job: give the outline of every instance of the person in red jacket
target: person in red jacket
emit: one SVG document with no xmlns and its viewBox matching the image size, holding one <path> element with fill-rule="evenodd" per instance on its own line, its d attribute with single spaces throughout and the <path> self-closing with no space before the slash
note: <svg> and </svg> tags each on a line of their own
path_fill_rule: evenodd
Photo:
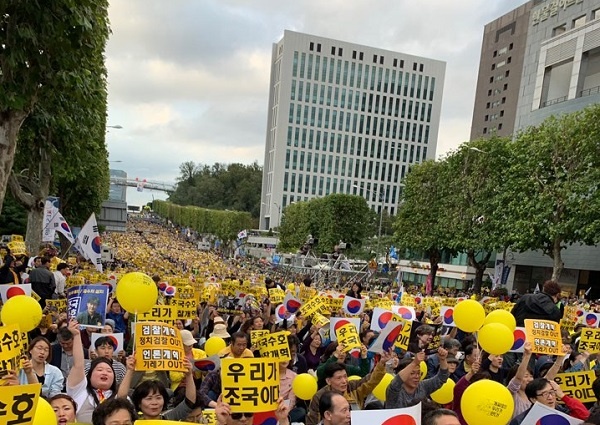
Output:
<svg viewBox="0 0 600 425">
<path fill-rule="evenodd" d="M 584 406 L 582 402 L 569 396 L 565 395 L 556 382 L 548 380 L 544 378 L 537 378 L 530 382 L 526 387 L 525 391 L 526 395 L 533 404 L 538 402 L 550 408 L 560 410 L 577 419 L 584 420 L 588 419 L 589 415 L 588 409 Z M 521 425 L 529 412 L 530 408 L 514 418 L 509 425 Z M 556 404 L 559 399 L 564 403 L 566 410 Z"/>
</svg>

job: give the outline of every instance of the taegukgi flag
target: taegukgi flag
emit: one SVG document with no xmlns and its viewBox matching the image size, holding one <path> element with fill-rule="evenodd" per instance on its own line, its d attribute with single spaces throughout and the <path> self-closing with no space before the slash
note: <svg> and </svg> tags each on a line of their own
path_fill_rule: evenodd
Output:
<svg viewBox="0 0 600 425">
<path fill-rule="evenodd" d="M 101 247 L 102 243 L 99 234 L 95 215 L 93 212 L 90 217 L 81 230 L 77 237 L 78 247 L 82 254 L 95 265 L 97 270 L 101 272 L 103 269 L 101 261 Z"/>
</svg>

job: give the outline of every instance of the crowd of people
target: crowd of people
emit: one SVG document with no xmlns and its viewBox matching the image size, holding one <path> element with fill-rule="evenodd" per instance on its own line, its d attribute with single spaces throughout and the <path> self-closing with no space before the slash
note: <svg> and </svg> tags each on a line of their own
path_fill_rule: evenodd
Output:
<svg viewBox="0 0 600 425">
<path fill-rule="evenodd" d="M 406 408 L 420 404 L 423 425 L 475 425 L 464 418 L 461 402 L 469 386 L 481 380 L 491 380 L 506 386 L 513 396 L 514 408 L 511 425 L 526 424 L 523 420 L 536 402 L 568 414 L 586 424 L 600 424 L 600 404 L 587 405 L 563 392 L 554 380 L 558 373 L 600 369 L 600 361 L 585 351 L 578 351 L 578 333 L 563 332 L 563 354 L 555 357 L 532 355 L 530 343 L 526 343 L 522 354 L 493 355 L 482 351 L 474 334 L 441 327 L 441 318 L 425 308 L 417 307 L 413 335 L 406 351 L 392 348 L 370 351 L 379 333 L 372 330 L 373 310 L 367 308 L 360 316 L 360 349 L 350 352 L 327 332 L 324 326 L 298 313 L 279 320 L 267 293 L 253 306 L 243 306 L 237 311 L 222 311 L 216 302 L 200 302 L 195 317 L 176 321 L 185 352 L 185 372 L 163 370 L 137 371 L 131 327 L 134 318 L 121 307 L 113 289 L 110 295 L 102 327 L 79 327 L 97 322 L 93 317 L 69 317 L 63 312 L 52 313 L 46 305 L 47 300 L 63 298 L 70 279 L 79 275 L 91 281 L 98 277 L 83 264 L 57 261 L 56 253 L 48 249 L 35 259 L 19 258 L 7 254 L 0 269 L 0 284 L 31 283 L 45 314 L 54 316 L 52 321 L 43 320 L 28 336 L 27 352 L 16 370 L 4 370 L 4 385 L 42 384 L 41 395 L 53 407 L 59 425 L 76 422 L 97 425 L 132 424 L 137 418 L 234 425 L 253 423 L 255 413 L 235 411 L 224 401 L 220 370 L 202 371 L 194 366 L 195 361 L 207 358 L 205 343 L 211 337 L 221 337 L 227 345 L 217 355 L 222 358 L 248 358 L 260 356 L 260 351 L 251 337 L 252 330 L 286 331 L 291 360 L 279 361 L 280 397 L 273 415 L 279 424 L 350 425 L 352 411 Z M 213 282 L 228 280 L 251 281 L 253 286 L 287 289 L 289 283 L 308 286 L 316 284 L 306 274 L 286 275 L 285 280 L 263 262 L 247 260 L 224 260 L 216 252 L 198 250 L 173 226 L 139 219 L 130 221 L 127 233 L 105 235 L 105 242 L 114 248 L 114 257 L 104 277 L 118 281 L 119 275 L 131 271 L 140 271 L 152 277 L 157 285 L 174 277 Z M 560 288 L 556 282 L 547 281 L 539 293 L 525 295 L 516 302 L 513 312 L 517 325 L 522 326 L 525 319 L 545 319 L 557 322 L 562 318 Z M 317 382 L 318 391 L 305 401 L 294 393 L 293 383 L 298 374 L 311 373 Z M 450 380 L 455 383 L 451 402 L 439 405 L 430 397 Z M 363 284 L 351 281 L 346 288 L 346 297 L 364 298 Z M 123 333 L 125 349 L 117 351 L 114 340 L 106 335 Z M 376 390 L 389 374 L 393 375 L 382 394 Z M 595 396 L 600 401 L 600 379 L 591 385 Z M 156 303 L 170 303 L 168 297 L 161 295 Z M 380 296 L 391 296 L 392 290 Z"/>
</svg>

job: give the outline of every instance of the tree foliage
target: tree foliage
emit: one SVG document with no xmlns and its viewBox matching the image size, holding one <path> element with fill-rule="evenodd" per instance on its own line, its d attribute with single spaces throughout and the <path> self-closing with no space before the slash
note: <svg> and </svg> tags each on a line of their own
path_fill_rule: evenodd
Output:
<svg viewBox="0 0 600 425">
<path fill-rule="evenodd" d="M 514 196 L 507 204 L 506 213 L 511 224 L 510 235 L 512 249 L 520 251 L 540 249 L 553 260 L 553 278 L 558 279 L 563 268 L 562 251 L 568 244 L 579 243 L 591 245 L 600 242 L 600 188 L 600 106 L 596 105 L 581 111 L 558 117 L 551 117 L 538 126 L 530 128 L 519 134 L 513 148 L 513 161 L 505 177 L 515 189 Z"/>
<path fill-rule="evenodd" d="M 237 163 L 227 165 L 225 164 L 217 163 L 212 166 L 196 164 L 191 160 L 180 164 L 180 173 L 176 190 L 169 196 L 169 201 L 181 205 L 189 205 L 212 209 L 226 209 L 249 212 L 255 219 L 260 215 L 260 198 L 262 183 L 262 168 L 255 162 L 249 165 L 245 165 Z"/>
<path fill-rule="evenodd" d="M 108 35 L 107 0 L 59 0 L 48 2 L 33 2 L 14 0 L 3 1 L 2 17 L 0 16 L 0 77 L 0 172 L 0 211 L 13 166 L 21 127 L 41 99 L 51 102 L 73 102 L 82 105 L 93 102 L 97 97 L 88 98 L 98 87 L 96 79 L 103 80 L 104 74 L 94 72 L 103 60 L 102 54 Z M 64 89 L 78 87 L 77 92 Z M 104 125 L 104 118 L 95 124 Z M 51 153 L 40 155 L 46 159 Z M 99 157 L 97 161 L 102 162 L 105 158 Z M 86 178 L 95 178 L 87 173 Z"/>
<path fill-rule="evenodd" d="M 318 239 L 319 243 L 315 248 L 317 252 L 332 252 L 334 247 L 341 241 L 356 246 L 360 246 L 365 238 L 374 232 L 375 213 L 369 209 L 366 201 L 363 197 L 343 194 L 334 194 L 319 198 L 315 198 L 308 201 L 294 203 L 285 207 L 282 212 L 282 222 L 280 228 L 280 250 L 296 250 L 303 245 L 309 234 Z"/>
<path fill-rule="evenodd" d="M 161 216 L 170 220 L 177 225 L 191 228 L 202 234 L 208 234 L 213 235 L 226 243 L 236 239 L 238 233 L 242 230 L 250 228 L 252 224 L 252 218 L 248 212 L 232 211 L 212 210 L 191 206 L 183 206 L 160 200 L 153 201 L 153 210 Z"/>
</svg>

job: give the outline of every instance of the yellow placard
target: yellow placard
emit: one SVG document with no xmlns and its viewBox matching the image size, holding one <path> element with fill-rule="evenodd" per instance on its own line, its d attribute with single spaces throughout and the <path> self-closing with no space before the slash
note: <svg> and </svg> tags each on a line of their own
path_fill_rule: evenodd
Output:
<svg viewBox="0 0 600 425">
<path fill-rule="evenodd" d="M 285 295 L 285 292 L 280 288 L 272 288 L 270 289 L 269 290 L 269 298 L 272 304 L 274 305 L 278 305 L 282 303 L 284 299 Z"/>
<path fill-rule="evenodd" d="M 7 243 L 7 245 L 8 249 L 9 248 L 12 255 L 17 256 L 25 255 L 27 253 L 25 243 L 22 241 L 14 241 Z"/>
<path fill-rule="evenodd" d="M 402 327 L 400 332 L 397 337 L 394 345 L 399 348 L 403 350 L 407 350 L 409 344 L 412 327 L 412 321 L 409 321 L 401 319 Z"/>
<path fill-rule="evenodd" d="M 316 295 L 317 291 L 315 288 L 304 286 L 306 285 L 300 285 L 299 297 L 302 302 L 305 302 L 311 299 L 312 297 Z"/>
<path fill-rule="evenodd" d="M 23 338 L 22 339 L 23 333 L 21 333 L 18 324 L 9 325 L 0 327 L 0 353 L 0 370 L 7 370 L 18 371 L 20 358 L 23 353 L 25 348 L 22 344 Z"/>
<path fill-rule="evenodd" d="M 303 316 L 308 317 L 312 316 L 314 313 L 319 312 L 327 308 L 323 303 L 323 301 L 320 296 L 315 296 L 306 302 L 300 307 L 300 311 Z"/>
<path fill-rule="evenodd" d="M 270 334 L 270 331 L 266 329 L 261 329 L 263 330 L 251 330 L 250 332 L 251 340 L 252 344 L 254 344 L 260 340 L 261 338 Z"/>
<path fill-rule="evenodd" d="M 279 361 L 291 360 L 288 342 L 288 338 L 289 332 L 285 331 L 279 331 L 281 332 L 269 333 L 255 340 L 251 340 L 254 346 L 258 347 L 261 357 L 277 358 Z"/>
<path fill-rule="evenodd" d="M 137 315 L 137 321 L 148 321 L 161 322 L 170 324 L 174 325 L 175 321 L 178 317 L 178 307 L 174 305 L 155 305 L 152 309 L 145 313 Z"/>
<path fill-rule="evenodd" d="M 322 328 L 326 326 L 330 323 L 330 320 L 326 317 L 319 313 L 314 313 L 312 316 L 311 321 L 313 325 L 317 326 Z"/>
<path fill-rule="evenodd" d="M 593 382 L 596 378 L 594 371 L 579 371 L 581 372 L 562 373 L 557 375 L 555 379 L 563 392 L 567 395 L 577 399 L 583 403 L 592 402 L 596 401 L 592 387 Z"/>
<path fill-rule="evenodd" d="M 183 320 L 193 319 L 197 317 L 197 302 L 192 291 L 192 298 L 178 298 L 177 296 L 172 300 L 170 305 L 177 307 L 177 318 Z"/>
<path fill-rule="evenodd" d="M 279 397 L 279 363 L 277 359 L 248 358 L 223 358 L 221 362 L 221 390 L 222 400 L 231 406 L 231 412 L 263 412 L 276 410 L 278 405 L 277 401 Z"/>
<path fill-rule="evenodd" d="M 178 329 L 171 325 L 160 322 L 137 322 L 135 326 L 135 343 L 136 371 L 161 370 L 187 372 L 183 362 L 184 356 L 183 343 Z"/>
<path fill-rule="evenodd" d="M 596 353 L 600 353 L 600 329 L 596 328 L 592 329 L 588 328 L 584 328 L 581 333 L 579 344 L 579 351 L 581 352 L 586 351 L 591 354 Z"/>
<path fill-rule="evenodd" d="M 4 424 L 19 424 L 28 425 L 33 423 L 34 416 L 41 391 L 41 384 L 27 384 L 29 385 L 7 386 L 0 386 L 0 406 L 2 406 L 2 418 L 1 422 Z"/>
<path fill-rule="evenodd" d="M 218 425 L 217 420 L 215 409 L 204 409 L 202 412 L 204 422 L 203 423 L 207 425 Z"/>
<path fill-rule="evenodd" d="M 374 299 L 370 300 L 372 308 L 377 307 L 383 308 L 390 311 L 393 304 L 393 301 L 386 298 L 380 298 L 378 299 Z M 406 305 L 408 304 L 404 304 L 402 305 Z"/>
<path fill-rule="evenodd" d="M 46 300 L 46 305 L 51 313 L 57 313 L 66 312 L 67 306 L 67 300 L 64 298 L 60 299 L 50 299 Z"/>
<path fill-rule="evenodd" d="M 558 355 L 562 353 L 562 341 L 560 329 L 560 325 L 555 322 L 545 320 L 529 319 L 524 320 L 526 336 L 526 340 L 532 344 L 532 353 L 538 353 L 548 355 Z"/>
<path fill-rule="evenodd" d="M 348 352 L 355 349 L 360 349 L 361 347 L 360 337 L 355 325 L 351 322 L 340 327 L 335 330 L 338 343 L 344 345 L 344 352 Z"/>
</svg>

